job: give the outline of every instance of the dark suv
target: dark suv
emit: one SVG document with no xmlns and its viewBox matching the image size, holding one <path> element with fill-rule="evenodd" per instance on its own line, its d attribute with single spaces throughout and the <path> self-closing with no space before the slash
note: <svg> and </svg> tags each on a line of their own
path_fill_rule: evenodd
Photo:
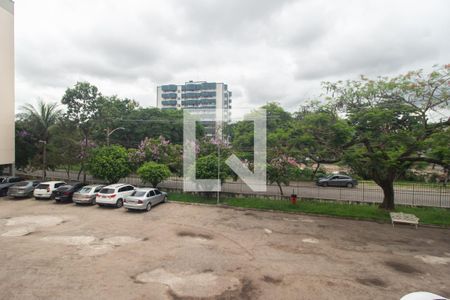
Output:
<svg viewBox="0 0 450 300">
<path fill-rule="evenodd" d="M 319 178 L 316 182 L 317 185 L 327 187 L 327 186 L 340 187 L 346 187 L 350 188 L 354 187 L 358 185 L 358 181 L 346 175 L 341 175 L 337 174 L 339 175 L 332 175 L 327 177 Z"/>
<path fill-rule="evenodd" d="M 13 186 L 14 184 L 23 180 L 21 177 L 14 177 L 10 176 L 12 177 L 0 177 L 0 196 L 6 196 L 8 192 L 9 187 Z"/>
</svg>

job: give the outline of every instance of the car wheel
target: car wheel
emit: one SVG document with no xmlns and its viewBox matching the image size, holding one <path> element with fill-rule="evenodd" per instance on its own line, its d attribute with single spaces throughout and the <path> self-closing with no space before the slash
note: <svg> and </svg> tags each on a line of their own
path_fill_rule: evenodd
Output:
<svg viewBox="0 0 450 300">
<path fill-rule="evenodd" d="M 0 196 L 2 197 L 7 195 L 7 191 L 5 190 L 0 190 Z"/>
<path fill-rule="evenodd" d="M 351 183 L 347 183 L 347 187 L 349 188 L 352 188 L 353 186 L 353 184 Z"/>
<path fill-rule="evenodd" d="M 91 204 L 94 205 L 96 205 L 96 201 L 97 200 L 93 199 Z"/>
<path fill-rule="evenodd" d="M 124 200 L 121 199 L 117 200 L 116 205 L 117 208 L 121 208 L 123 205 L 123 201 Z"/>
<path fill-rule="evenodd" d="M 150 211 L 152 207 L 151 203 L 148 203 L 146 207 L 146 211 Z"/>
<path fill-rule="evenodd" d="M 163 202 L 166 203 L 168 202 L 167 196 L 164 196 Z"/>
</svg>

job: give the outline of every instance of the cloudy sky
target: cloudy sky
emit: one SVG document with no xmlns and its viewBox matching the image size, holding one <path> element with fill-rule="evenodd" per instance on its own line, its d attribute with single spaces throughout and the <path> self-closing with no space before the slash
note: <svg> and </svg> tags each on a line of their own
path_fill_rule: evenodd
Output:
<svg viewBox="0 0 450 300">
<path fill-rule="evenodd" d="M 444 0 L 367 1 L 267 0 L 88 0 L 16 0 L 15 12 L 16 38 L 16 92 L 17 106 L 40 99 L 47 101 L 60 101 L 65 89 L 79 81 L 88 81 L 97 86 L 103 94 L 134 98 L 144 106 L 156 106 L 156 85 L 168 83 L 183 83 L 189 80 L 226 82 L 233 91 L 233 108 L 249 108 L 271 101 L 277 101 L 290 110 L 295 110 L 303 101 L 320 95 L 320 81 L 356 78 L 360 73 L 372 76 L 396 74 L 409 70 L 421 68 L 429 69 L 432 65 L 450 63 L 450 1 Z"/>
</svg>

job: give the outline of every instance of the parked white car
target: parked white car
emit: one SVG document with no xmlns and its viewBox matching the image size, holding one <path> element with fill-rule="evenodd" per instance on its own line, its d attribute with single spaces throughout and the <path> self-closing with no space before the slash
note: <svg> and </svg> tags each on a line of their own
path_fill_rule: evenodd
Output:
<svg viewBox="0 0 450 300">
<path fill-rule="evenodd" d="M 153 206 L 159 203 L 167 201 L 167 193 L 162 192 L 155 188 L 139 188 L 134 191 L 130 196 L 125 197 L 124 202 L 124 207 L 130 210 L 145 210 L 150 211 Z"/>
<path fill-rule="evenodd" d="M 124 198 L 130 195 L 134 192 L 135 188 L 134 186 L 127 184 L 112 184 L 101 189 L 96 197 L 96 202 L 99 206 L 110 205 L 114 206 L 118 208 L 122 207 Z"/>
<path fill-rule="evenodd" d="M 51 199 L 53 191 L 57 189 L 59 187 L 63 185 L 66 185 L 66 182 L 62 181 L 50 181 L 46 182 L 43 182 L 38 185 L 34 190 L 33 195 L 35 199 Z"/>
</svg>

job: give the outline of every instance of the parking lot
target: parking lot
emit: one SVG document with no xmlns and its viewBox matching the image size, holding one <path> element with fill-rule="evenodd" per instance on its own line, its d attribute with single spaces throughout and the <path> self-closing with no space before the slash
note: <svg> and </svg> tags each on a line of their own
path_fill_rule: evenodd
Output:
<svg viewBox="0 0 450 300">
<path fill-rule="evenodd" d="M 410 292 L 424 290 L 450 297 L 450 230 L 421 227 L 417 230 L 409 226 L 397 226 L 393 229 L 391 225 L 311 216 L 170 203 L 158 205 L 149 212 L 128 212 L 124 209 L 105 208 L 67 204 L 56 204 L 52 201 L 28 199 L 13 200 L 0 197 L 0 299 L 247 299 L 397 299 Z"/>
</svg>

